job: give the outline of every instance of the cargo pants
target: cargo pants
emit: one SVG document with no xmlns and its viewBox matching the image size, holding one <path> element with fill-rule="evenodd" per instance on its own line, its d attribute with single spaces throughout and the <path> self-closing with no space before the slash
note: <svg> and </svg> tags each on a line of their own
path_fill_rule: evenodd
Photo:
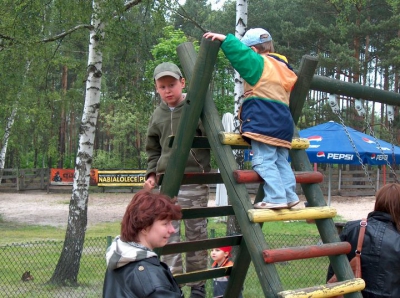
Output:
<svg viewBox="0 0 400 298">
<path fill-rule="evenodd" d="M 193 185 L 181 185 L 178 195 L 178 204 L 183 208 L 190 208 L 207 207 L 209 196 L 209 189 L 208 185 L 191 184 Z M 207 227 L 207 218 L 196 218 L 183 220 L 185 228 L 185 241 L 204 240 L 208 238 Z M 207 269 L 208 265 L 208 254 L 207 250 L 186 252 L 186 272 L 190 272 L 194 271 Z M 174 274 L 183 273 L 182 254 L 170 254 L 162 256 L 162 261 L 168 265 L 173 275 Z M 181 225 L 181 220 L 172 222 L 176 231 L 169 239 L 169 243 L 176 243 L 181 241 L 181 233 L 180 229 Z M 189 287 L 205 285 L 205 280 L 186 284 Z"/>
</svg>

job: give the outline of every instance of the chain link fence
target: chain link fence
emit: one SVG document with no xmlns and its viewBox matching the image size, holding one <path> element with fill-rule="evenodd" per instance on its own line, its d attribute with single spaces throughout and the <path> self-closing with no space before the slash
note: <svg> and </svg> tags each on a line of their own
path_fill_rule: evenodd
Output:
<svg viewBox="0 0 400 298">
<path fill-rule="evenodd" d="M 102 297 L 103 280 L 106 267 L 105 260 L 105 252 L 108 244 L 106 236 L 100 238 L 87 238 L 85 241 L 78 278 L 79 287 L 60 287 L 48 284 L 56 266 L 63 246 L 63 241 L 44 241 L 0 246 L 0 297 Z M 276 263 L 277 269 L 284 289 L 295 289 L 324 284 L 329 261 L 327 257 Z M 266 237 L 267 243 L 273 248 L 313 245 L 320 243 L 319 237 L 310 235 L 294 235 L 273 234 Z M 244 298 L 257 298 L 262 297 L 263 293 L 253 266 L 251 264 L 245 281 L 243 294 Z M 212 280 L 207 280 L 207 297 L 212 297 Z M 28 270 L 33 278 L 26 281 L 22 281 L 22 276 Z M 184 293 L 188 291 L 185 286 Z M 219 237 L 224 235 L 214 235 Z"/>
</svg>

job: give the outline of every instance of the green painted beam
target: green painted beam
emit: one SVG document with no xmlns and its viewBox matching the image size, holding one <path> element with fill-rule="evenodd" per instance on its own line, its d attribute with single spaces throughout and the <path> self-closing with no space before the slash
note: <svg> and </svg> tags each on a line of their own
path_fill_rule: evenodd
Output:
<svg viewBox="0 0 400 298">
<path fill-rule="evenodd" d="M 171 197 L 177 196 L 182 180 L 177 177 L 183 177 L 187 160 L 189 155 L 192 143 L 198 123 L 208 89 L 209 83 L 211 79 L 219 48 L 217 44 L 207 39 L 203 39 L 201 43 L 198 57 L 194 66 L 193 76 L 190 80 L 186 101 L 182 115 L 178 125 L 176 136 L 172 146 L 172 153 L 167 166 L 161 188 L 161 192 Z"/>
<path fill-rule="evenodd" d="M 221 174 L 225 183 L 230 200 L 234 210 L 245 240 L 241 250 L 237 261 L 241 262 L 241 271 L 234 275 L 231 282 L 242 286 L 245 279 L 250 261 L 250 257 L 256 269 L 265 297 L 276 297 L 276 293 L 283 290 L 278 273 L 274 264 L 265 264 L 262 255 L 262 250 L 269 249 L 259 224 L 251 223 L 248 218 L 247 214 L 247 210 L 253 208 L 245 185 L 236 183 L 233 176 L 233 171 L 238 169 L 230 146 L 221 144 L 219 138 L 219 132 L 224 130 L 214 102 L 209 93 L 207 93 L 202 115 L 202 121 Z M 177 51 L 186 76 L 192 83 L 196 72 L 194 65 L 195 60 L 197 66 L 196 53 L 192 43 L 185 43 L 178 46 Z M 234 289 L 230 287 L 229 291 L 230 297 L 237 297 L 239 292 L 234 293 Z M 217 45 L 221 44 L 217 41 L 213 41 Z M 247 249 L 249 253 L 244 252 L 243 249 Z"/>
<path fill-rule="evenodd" d="M 311 80 L 312 80 L 318 63 L 317 57 L 306 55 L 302 57 L 298 72 L 297 70 L 298 79 L 291 93 L 289 106 L 291 111 L 294 123 L 297 123 L 299 119 L 307 96 L 309 92 Z"/>
<path fill-rule="evenodd" d="M 400 94 L 395 92 L 387 91 L 375 88 L 347 82 L 322 76 L 314 75 L 310 85 L 310 89 L 319 91 L 326 92 L 333 94 L 338 94 L 353 97 L 358 99 L 362 99 L 392 105 L 400 106 Z"/>
<path fill-rule="evenodd" d="M 233 236 L 228 236 L 216 238 L 186 242 L 172 243 L 159 249 L 161 255 L 172 254 L 176 253 L 189 252 L 201 250 L 210 249 L 217 247 L 230 246 L 235 246 L 240 245 L 242 239 L 242 235 L 237 235 Z"/>
</svg>

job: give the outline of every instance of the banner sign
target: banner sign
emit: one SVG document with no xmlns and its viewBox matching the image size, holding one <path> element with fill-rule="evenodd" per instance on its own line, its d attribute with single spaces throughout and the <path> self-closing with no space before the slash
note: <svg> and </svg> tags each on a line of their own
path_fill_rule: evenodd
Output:
<svg viewBox="0 0 400 298">
<path fill-rule="evenodd" d="M 50 171 L 50 184 L 53 185 L 73 185 L 74 173 L 74 169 L 61 169 L 51 168 Z M 97 185 L 97 174 L 98 170 L 96 169 L 91 169 L 90 174 L 90 185 Z"/>
<path fill-rule="evenodd" d="M 145 179 L 146 170 L 98 170 L 98 186 L 143 186 Z"/>
</svg>

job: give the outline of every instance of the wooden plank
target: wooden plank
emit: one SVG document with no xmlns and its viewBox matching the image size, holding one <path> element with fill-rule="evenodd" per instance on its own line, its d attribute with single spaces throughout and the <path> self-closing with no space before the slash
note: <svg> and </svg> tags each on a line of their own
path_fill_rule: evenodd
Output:
<svg viewBox="0 0 400 298">
<path fill-rule="evenodd" d="M 233 175 L 237 183 L 263 183 L 264 181 L 259 175 L 258 173 L 253 170 L 237 170 L 233 172 Z M 297 172 L 295 171 L 294 173 L 296 180 L 297 183 L 321 183 L 323 180 L 323 175 L 319 172 L 315 171 L 305 172 Z"/>
<path fill-rule="evenodd" d="M 240 245 L 242 239 L 242 235 L 236 235 L 234 236 L 228 236 L 216 238 L 186 242 L 171 243 L 166 245 L 163 247 L 158 249 L 157 252 L 158 254 L 163 255 L 179 253 L 186 252 L 196 251 L 214 248 L 217 247 L 229 246 L 233 246 Z"/>
<path fill-rule="evenodd" d="M 190 273 L 179 274 L 175 274 L 174 277 L 176 280 L 178 284 L 185 284 L 190 282 L 194 282 L 199 280 L 203 280 L 216 278 L 231 275 L 232 270 L 232 266 L 225 266 L 227 267 L 214 268 L 206 270 L 190 272 Z"/>
<path fill-rule="evenodd" d="M 182 209 L 182 213 L 183 215 L 182 219 L 191 219 L 205 217 L 213 217 L 226 216 L 235 215 L 232 206 L 228 205 L 229 206 L 224 206 L 206 207 L 198 208 Z"/>
<path fill-rule="evenodd" d="M 375 189 L 374 186 L 370 185 L 341 185 L 341 189 L 370 189 L 374 190 Z"/>
<path fill-rule="evenodd" d="M 263 258 L 266 263 L 271 263 L 288 261 L 320 257 L 332 255 L 347 254 L 351 251 L 351 247 L 350 243 L 346 242 L 339 242 L 335 243 L 332 243 L 320 245 L 305 246 L 295 247 L 291 247 L 278 249 L 268 250 L 263 251 Z"/>
<path fill-rule="evenodd" d="M 278 297 L 283 298 L 320 298 L 337 296 L 360 291 L 365 288 L 365 283 L 363 279 L 359 278 L 356 278 L 345 281 L 318 286 L 300 289 L 294 290 L 283 291 L 278 293 Z M 357 293 L 361 296 L 362 298 L 361 293 Z"/>
<path fill-rule="evenodd" d="M 182 185 L 193 184 L 220 184 L 224 182 L 220 173 L 216 172 L 212 172 L 208 173 L 185 173 L 182 178 L 181 183 Z M 157 182 L 159 186 L 163 183 L 164 175 L 165 174 L 160 174 L 158 175 L 157 176 Z"/>
<path fill-rule="evenodd" d="M 251 146 L 242 136 L 240 133 L 236 133 L 228 132 L 221 131 L 220 133 L 219 131 L 219 138 L 221 142 L 221 144 L 233 146 Z M 305 138 L 301 138 L 297 137 L 298 138 L 293 138 L 292 143 L 292 149 L 306 149 L 310 146 L 309 140 Z"/>
<path fill-rule="evenodd" d="M 210 93 L 209 92 L 205 98 L 205 103 L 201 117 L 205 129 L 216 161 L 224 181 L 237 219 L 241 228 L 245 242 L 260 281 L 260 284 L 266 297 L 275 297 L 277 292 L 283 290 L 278 274 L 274 265 L 267 265 L 261 258 L 262 251 L 268 248 L 262 231 L 259 225 L 249 222 L 246 210 L 253 208 L 248 193 L 244 184 L 237 184 L 233 178 L 232 172 L 238 168 L 230 146 L 221 146 L 218 133 L 224 130 L 222 124 L 221 120 Z M 192 43 L 185 43 L 176 48 L 187 79 L 192 82 L 192 73 L 195 73 L 193 65 L 196 58 L 196 52 Z M 247 270 L 245 270 L 250 262 L 247 257 L 243 262 L 242 270 L 235 275 L 229 282 L 237 285 L 241 287 L 246 277 Z M 181 50 L 186 55 L 180 55 Z M 232 297 L 239 296 L 237 295 L 229 295 Z M 228 293 L 232 293 L 230 288 Z"/>
<path fill-rule="evenodd" d="M 299 220 L 322 219 L 331 218 L 335 217 L 337 213 L 335 209 L 331 207 L 325 206 L 327 207 L 310 207 L 299 209 L 300 208 L 284 209 L 277 210 L 265 209 L 252 209 L 248 210 L 248 216 L 250 221 L 256 223 L 276 221 L 293 220 Z"/>
</svg>

